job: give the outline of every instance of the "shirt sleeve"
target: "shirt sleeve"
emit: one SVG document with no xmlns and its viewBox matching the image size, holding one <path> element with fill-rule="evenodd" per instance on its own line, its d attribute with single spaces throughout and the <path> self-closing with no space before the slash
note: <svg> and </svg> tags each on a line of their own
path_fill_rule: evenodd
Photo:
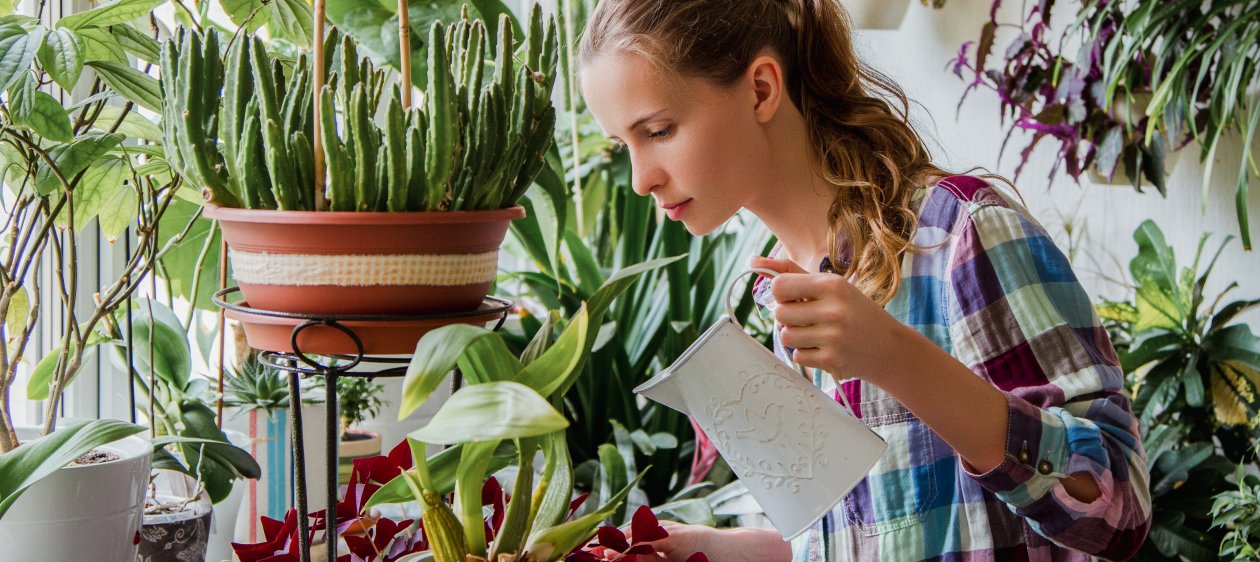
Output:
<svg viewBox="0 0 1260 562">
<path fill-rule="evenodd" d="M 950 265 L 950 330 L 954 356 L 1005 394 L 1008 402 L 1008 426 L 1003 463 L 984 474 L 967 473 L 1027 521 L 1033 530 L 1057 544 L 1107 559 L 1128 559 L 1138 550 L 1149 528 L 1151 508 L 1146 459 L 1129 399 L 1122 393 L 1124 377 L 1110 340 L 1069 264 L 1042 227 L 1014 208 L 992 204 L 971 207 L 957 223 Z M 1076 473 L 1090 474 L 1097 482 L 1102 495 L 1091 503 L 1080 502 L 1066 492 L 1061 479 Z"/>
</svg>

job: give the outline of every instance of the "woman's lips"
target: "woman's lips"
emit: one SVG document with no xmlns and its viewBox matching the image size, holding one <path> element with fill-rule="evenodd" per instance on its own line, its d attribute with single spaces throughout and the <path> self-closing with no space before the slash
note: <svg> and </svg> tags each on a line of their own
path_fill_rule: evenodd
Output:
<svg viewBox="0 0 1260 562">
<path fill-rule="evenodd" d="M 685 211 L 689 206 L 689 203 L 693 200 L 689 199 L 685 201 L 671 206 L 662 206 L 662 208 L 666 210 L 667 215 L 670 220 L 678 221 Z"/>
</svg>

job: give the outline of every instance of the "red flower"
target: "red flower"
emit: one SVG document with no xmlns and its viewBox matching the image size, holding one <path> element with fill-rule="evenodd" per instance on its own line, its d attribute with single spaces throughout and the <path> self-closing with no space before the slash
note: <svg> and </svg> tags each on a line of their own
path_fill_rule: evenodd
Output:
<svg viewBox="0 0 1260 562">
<path fill-rule="evenodd" d="M 579 548 L 568 554 L 565 562 L 638 562 L 641 555 L 651 555 L 656 551 L 649 543 L 663 539 L 669 536 L 667 531 L 660 525 L 657 516 L 646 506 L 641 506 L 632 516 L 630 539 L 620 529 L 610 526 L 605 526 L 598 529 L 595 538 L 595 542 Z M 698 552 L 689 557 L 687 562 L 708 562 L 707 556 Z"/>
</svg>

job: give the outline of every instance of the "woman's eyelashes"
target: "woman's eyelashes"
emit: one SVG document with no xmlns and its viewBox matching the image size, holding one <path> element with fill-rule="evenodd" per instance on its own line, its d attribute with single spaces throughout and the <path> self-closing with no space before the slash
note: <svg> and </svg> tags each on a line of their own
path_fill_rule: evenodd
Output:
<svg viewBox="0 0 1260 562">
<path fill-rule="evenodd" d="M 673 126 L 672 125 L 653 131 L 649 131 L 648 136 L 651 139 L 658 141 L 662 141 L 669 138 L 673 132 Z"/>
</svg>

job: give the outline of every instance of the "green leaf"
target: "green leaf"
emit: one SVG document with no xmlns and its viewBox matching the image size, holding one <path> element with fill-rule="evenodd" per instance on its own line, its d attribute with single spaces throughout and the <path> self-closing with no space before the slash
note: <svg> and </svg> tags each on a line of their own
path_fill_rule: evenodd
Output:
<svg viewBox="0 0 1260 562">
<path fill-rule="evenodd" d="M 69 115 L 58 100 L 51 95 L 42 91 L 36 91 L 30 113 L 21 124 L 25 124 L 37 134 L 49 140 L 60 142 L 70 142 L 73 138 L 73 131 Z"/>
<path fill-rule="evenodd" d="M 592 335 L 588 325 L 589 318 L 586 306 L 582 305 L 555 343 L 534 361 L 525 366 L 517 377 L 517 381 L 545 396 L 550 396 L 558 390 L 567 386 L 572 379 L 580 375 L 580 368 L 586 356 L 587 342 L 588 336 Z"/>
<path fill-rule="evenodd" d="M 0 0 L 0 16 L 9 16 L 13 15 L 19 0 Z"/>
<path fill-rule="evenodd" d="M 8 339 L 18 338 L 26 326 L 30 309 L 29 296 L 27 290 L 23 287 L 17 287 L 10 300 L 5 321 L 7 332 Z"/>
<path fill-rule="evenodd" d="M 116 38 L 107 29 L 95 28 L 87 28 L 76 31 L 84 45 L 84 59 L 85 64 L 93 62 L 104 61 L 123 63 L 127 63 L 126 52 Z"/>
<path fill-rule="evenodd" d="M 498 438 L 485 441 L 466 442 L 462 449 L 459 465 L 456 472 L 456 492 L 467 545 L 470 554 L 484 558 L 487 551 L 486 537 L 483 526 L 476 524 L 482 521 L 482 485 L 495 450 L 501 442 Z"/>
<path fill-rule="evenodd" d="M 641 481 L 647 470 L 647 468 L 608 502 L 597 510 L 577 519 L 555 526 L 538 530 L 529 540 L 526 550 L 540 560 L 549 560 L 561 557 L 590 537 L 592 532 L 619 507 L 633 488 Z"/>
<path fill-rule="evenodd" d="M 313 37 L 313 14 L 311 6 L 304 0 L 271 0 L 267 5 L 267 10 L 269 14 L 269 28 L 276 37 L 284 39 L 301 47 L 309 46 Z"/>
<path fill-rule="evenodd" d="M 18 74 L 27 70 L 36 56 L 42 41 L 42 27 L 28 33 L 20 24 L 0 24 L 0 90 L 7 90 Z"/>
<path fill-rule="evenodd" d="M 106 237 L 107 241 L 112 244 L 123 234 L 138 215 L 138 196 L 135 190 L 125 185 L 124 188 L 117 190 L 105 204 L 99 214 L 99 223 L 102 235 Z"/>
<path fill-rule="evenodd" d="M 1260 369 L 1260 339 L 1252 333 L 1249 324 L 1235 324 L 1213 333 L 1203 340 L 1203 350 L 1208 353 L 1212 361 L 1218 362 L 1225 361 L 1233 361 L 1241 363 L 1255 369 Z"/>
<path fill-rule="evenodd" d="M 150 14 L 155 8 L 166 0 L 117 0 L 89 10 L 61 18 L 56 22 L 56 26 L 76 30 L 82 28 L 97 27 L 102 28 L 118 24 L 122 24 Z"/>
<path fill-rule="evenodd" d="M 34 109 L 35 94 L 37 90 L 32 72 L 23 72 L 14 80 L 8 91 L 9 114 L 15 124 L 24 124 Z"/>
<path fill-rule="evenodd" d="M 271 11 L 262 9 L 266 3 L 262 0 L 222 0 L 221 6 L 232 23 L 238 26 L 247 26 L 246 31 L 252 33 L 268 22 Z"/>
<path fill-rule="evenodd" d="M 109 61 L 96 61 L 88 63 L 100 76 L 105 83 L 124 97 L 140 106 L 156 113 L 161 113 L 161 93 L 160 84 L 157 79 L 124 63 Z"/>
<path fill-rule="evenodd" d="M 157 64 L 159 55 L 159 44 L 151 37 L 128 24 L 110 25 L 109 31 L 124 51 L 133 55 L 146 62 Z"/>
<path fill-rule="evenodd" d="M 695 498 L 669 502 L 656 507 L 653 511 L 657 514 L 659 519 L 672 520 L 687 524 L 712 526 L 716 526 L 716 518 L 711 507 L 706 499 Z"/>
<path fill-rule="evenodd" d="M 458 363 L 461 371 L 468 381 L 476 383 L 494 381 L 513 380 L 522 369 L 521 363 L 511 352 L 500 336 L 495 338 L 480 338 L 473 342 L 465 351 Z"/>
<path fill-rule="evenodd" d="M 28 381 L 27 390 L 27 399 L 32 400 L 45 400 L 50 397 L 51 387 L 61 350 L 61 346 L 59 343 L 55 348 L 46 354 L 37 364 Z M 67 386 L 82 369 L 91 359 L 96 350 L 97 345 L 104 342 L 105 338 L 94 332 L 88 339 L 88 348 L 84 352 L 79 367 L 67 376 Z M 74 355 L 76 346 L 72 342 L 67 355 L 67 360 Z"/>
<path fill-rule="evenodd" d="M 82 41 L 72 30 L 62 27 L 57 27 L 45 36 L 43 44 L 39 49 L 37 54 L 38 60 L 50 77 L 65 90 L 72 90 L 80 77 L 85 60 L 85 47 Z"/>
<path fill-rule="evenodd" d="M 81 136 L 68 145 L 59 145 L 50 150 L 49 155 L 67 182 L 73 181 L 74 176 L 86 169 L 124 139 L 121 134 L 106 134 L 93 132 Z M 42 195 L 47 195 L 63 187 L 59 179 L 46 164 L 41 161 L 35 180 L 35 190 Z"/>
<path fill-rule="evenodd" d="M 103 105 L 92 127 L 105 132 L 114 125 L 121 116 L 122 122 L 115 131 L 131 139 L 140 139 L 158 143 L 163 142 L 161 129 L 146 117 L 134 110 L 129 111 L 124 115 L 121 107 L 109 105 Z"/>
<path fill-rule="evenodd" d="M 598 452 L 600 468 L 600 497 L 610 499 L 615 495 L 615 491 L 620 490 L 626 486 L 628 479 L 626 462 L 615 445 L 609 444 L 599 445 Z M 612 524 L 619 525 L 625 522 L 625 506 L 621 505 L 611 515 Z"/>
<path fill-rule="evenodd" d="M 145 299 L 134 303 L 132 338 L 130 342 L 135 370 L 142 377 L 147 378 L 150 372 L 173 386 L 176 390 L 183 391 L 187 388 L 192 371 L 190 346 L 184 329 L 174 312 L 158 301 L 151 299 Z M 150 360 L 150 344 L 152 344 L 152 360 Z"/>
<path fill-rule="evenodd" d="M 106 158 L 96 163 L 85 172 L 74 192 L 75 229 L 80 231 L 110 203 L 116 199 L 116 192 L 123 188 L 123 184 L 129 176 L 129 168 L 126 161 L 120 158 Z M 57 226 L 64 228 L 68 226 L 68 212 L 57 215 Z M 116 212 L 114 208 L 109 212 Z"/>
<path fill-rule="evenodd" d="M 399 420 L 404 419 L 424 403 L 455 366 L 463 352 L 480 338 L 493 335 L 493 332 L 480 327 L 462 324 L 453 324 L 426 333 L 417 344 L 416 350 L 406 372 L 403 383 L 403 394 L 399 409 Z"/>
<path fill-rule="evenodd" d="M 95 448 L 108 444 L 128 436 L 144 431 L 143 427 L 115 420 L 93 420 L 61 429 L 45 437 L 25 443 L 12 451 L 0 456 L 0 518 L 26 489 Z"/>
<path fill-rule="evenodd" d="M 412 438 L 428 443 L 449 444 L 496 439 L 511 439 L 538 436 L 568 427 L 568 421 L 539 394 L 527 386 L 512 381 L 503 381 L 468 386 L 454 393 L 426 426 L 410 434 Z"/>
</svg>

